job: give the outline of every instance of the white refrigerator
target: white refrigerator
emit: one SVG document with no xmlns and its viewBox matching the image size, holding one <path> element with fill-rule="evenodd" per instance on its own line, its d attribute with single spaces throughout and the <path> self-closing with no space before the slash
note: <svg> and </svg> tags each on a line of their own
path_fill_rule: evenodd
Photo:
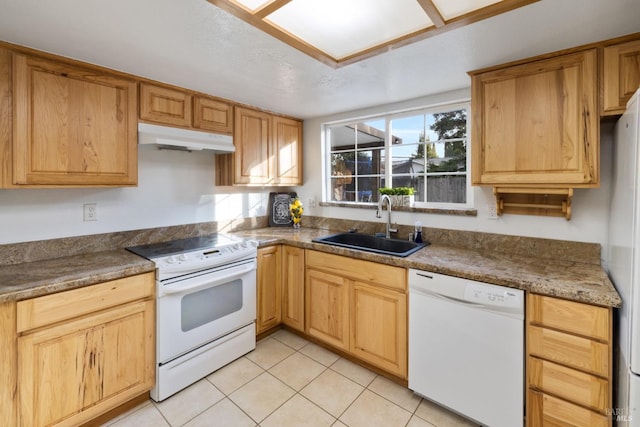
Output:
<svg viewBox="0 0 640 427">
<path fill-rule="evenodd" d="M 613 177 L 609 227 L 608 266 L 610 278 L 624 301 L 622 307 L 616 311 L 617 321 L 617 369 L 616 376 L 617 384 L 614 391 L 615 401 L 611 409 L 611 417 L 618 426 L 640 427 L 640 147 L 640 90 L 638 90 L 627 104 L 627 110 L 615 125 Z"/>
</svg>

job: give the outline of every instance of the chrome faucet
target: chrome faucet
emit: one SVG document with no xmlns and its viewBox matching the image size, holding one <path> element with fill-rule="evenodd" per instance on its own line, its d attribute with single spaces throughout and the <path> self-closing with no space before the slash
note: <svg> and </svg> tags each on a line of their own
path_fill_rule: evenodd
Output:
<svg viewBox="0 0 640 427">
<path fill-rule="evenodd" d="M 388 205 L 387 209 L 388 213 L 387 220 L 385 237 L 390 238 L 392 232 L 397 234 L 397 228 L 391 228 L 391 216 L 392 204 L 391 200 L 389 196 L 385 194 L 380 197 L 378 204 L 378 208 L 376 212 L 376 218 L 382 218 L 381 212 L 385 199 Z"/>
</svg>

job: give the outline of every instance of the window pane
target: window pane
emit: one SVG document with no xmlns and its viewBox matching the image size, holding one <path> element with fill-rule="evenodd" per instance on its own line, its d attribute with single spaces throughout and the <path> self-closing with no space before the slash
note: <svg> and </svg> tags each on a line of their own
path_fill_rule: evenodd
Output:
<svg viewBox="0 0 640 427">
<path fill-rule="evenodd" d="M 444 172 L 465 172 L 467 168 L 466 156 L 467 142 L 463 139 L 454 139 L 449 140 L 427 143 L 426 150 L 427 148 L 428 168 L 427 173 Z M 443 153 L 447 151 L 447 144 L 455 147 L 455 150 L 463 150 L 461 154 L 456 154 L 453 151 L 453 156 L 439 156 L 437 152 Z"/>
<path fill-rule="evenodd" d="M 380 185 L 380 177 L 365 177 L 357 179 L 357 186 L 356 201 L 361 202 L 373 202 L 377 201 L 377 197 L 378 189 Z"/>
<path fill-rule="evenodd" d="M 328 194 L 330 200 L 366 203 L 377 203 L 379 187 L 413 187 L 416 202 L 437 203 L 467 203 L 467 193 L 469 189 L 467 171 L 467 157 L 468 143 L 466 133 L 467 109 L 463 108 L 451 111 L 414 113 L 406 117 L 383 118 L 354 122 L 329 128 L 330 154 L 330 173 Z M 391 154 L 389 165 L 392 170 L 387 170 L 386 157 Z M 390 134 L 386 134 L 387 126 Z"/>
<path fill-rule="evenodd" d="M 466 203 L 466 175 L 441 175 L 439 176 L 429 176 L 427 180 L 427 202 L 444 203 Z"/>
<path fill-rule="evenodd" d="M 355 143 L 355 131 L 354 127 L 349 125 L 343 126 L 330 127 L 330 133 L 331 151 L 347 148 L 353 148 Z"/>
</svg>

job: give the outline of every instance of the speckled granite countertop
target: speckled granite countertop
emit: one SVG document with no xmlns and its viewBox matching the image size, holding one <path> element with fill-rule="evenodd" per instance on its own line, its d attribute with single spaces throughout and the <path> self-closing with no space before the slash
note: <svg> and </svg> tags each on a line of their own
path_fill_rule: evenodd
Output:
<svg viewBox="0 0 640 427">
<path fill-rule="evenodd" d="M 261 245 L 285 243 L 290 245 L 408 268 L 415 268 L 529 291 L 602 306 L 619 307 L 622 301 L 600 264 L 538 257 L 512 254 L 479 248 L 467 249 L 439 244 L 433 244 L 405 258 L 382 255 L 311 242 L 314 238 L 333 233 L 327 229 L 304 227 L 298 232 L 286 227 L 263 227 L 250 230 L 229 233 L 258 240 Z M 155 270 L 154 264 L 123 249 L 114 249 L 80 254 L 53 259 L 45 259 L 0 266 L 0 302 L 20 300 L 107 281 Z M 125 239 L 118 234 L 107 238 L 118 238 L 109 244 L 128 245 L 137 244 L 141 234 L 137 232 Z M 169 240 L 180 236 L 150 229 L 150 233 L 162 233 L 154 241 Z M 206 234 L 214 231 L 206 227 L 201 230 L 187 230 L 197 234 Z M 546 243 L 541 241 L 536 241 L 537 246 Z M 33 248 L 40 248 L 39 242 Z M 63 245 L 68 243 L 63 238 Z"/>
<path fill-rule="evenodd" d="M 81 287 L 155 270 L 154 263 L 131 253 L 123 249 L 119 249 L 58 258 L 3 266 L 0 267 L 0 302 L 19 300 Z"/>
<path fill-rule="evenodd" d="M 539 294 L 548 295 L 602 306 L 617 307 L 621 306 L 621 299 L 603 268 L 599 265 L 569 261 L 561 261 L 545 259 L 451 247 L 440 244 L 433 244 L 405 258 L 382 255 L 312 242 L 312 239 L 332 233 L 326 230 L 303 228 L 297 231 L 287 228 L 264 228 L 255 230 L 239 232 L 234 234 L 255 239 L 262 245 L 285 243 L 290 245 L 403 267 L 419 269 L 530 291 Z"/>
</svg>

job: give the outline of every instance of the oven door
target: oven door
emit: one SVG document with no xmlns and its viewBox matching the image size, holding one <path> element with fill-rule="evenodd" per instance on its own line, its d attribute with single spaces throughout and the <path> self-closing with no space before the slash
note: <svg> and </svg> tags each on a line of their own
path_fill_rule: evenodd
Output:
<svg viewBox="0 0 640 427">
<path fill-rule="evenodd" d="M 256 259 L 248 260 L 190 275 L 185 278 L 175 279 L 167 283 L 158 283 L 157 330 L 157 363 L 163 364 L 179 356 L 256 321 Z"/>
</svg>

